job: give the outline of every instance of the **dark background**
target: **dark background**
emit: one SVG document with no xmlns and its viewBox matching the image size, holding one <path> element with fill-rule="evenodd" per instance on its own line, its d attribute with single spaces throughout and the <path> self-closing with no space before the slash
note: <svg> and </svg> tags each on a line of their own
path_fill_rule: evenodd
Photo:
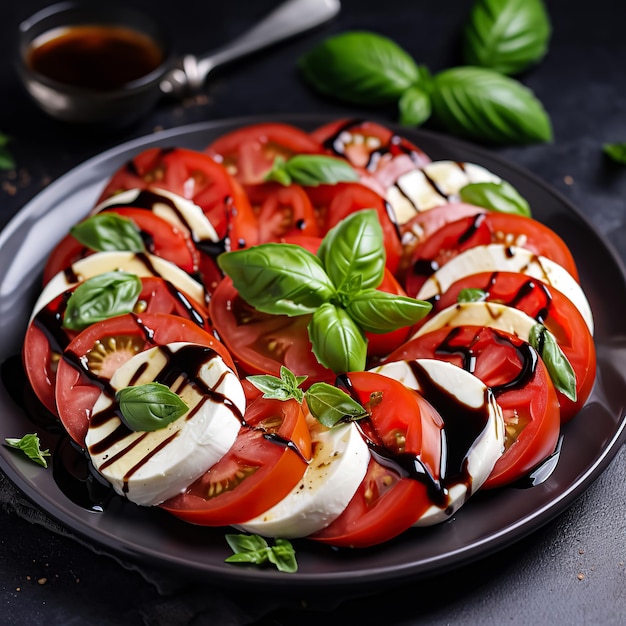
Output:
<svg viewBox="0 0 626 626">
<path fill-rule="evenodd" d="M 116 559 L 16 515 L 10 506 L 0 511 L 0 602 L 3 624 L 236 624 L 251 623 L 268 624 L 361 623 L 402 624 L 562 624 L 622 624 L 626 615 L 626 456 L 623 449 L 599 480 L 566 512 L 542 529 L 513 546 L 475 564 L 433 579 L 408 584 L 360 599 L 335 600 L 328 597 L 290 597 L 278 590 L 261 598 L 250 589 L 240 589 L 213 606 L 204 602 L 201 585 L 159 577 L 118 563 Z M 401 0 L 344 0 L 339 18 L 321 29 L 222 70 L 215 75 L 201 97 L 160 104 L 151 115 L 123 133 L 94 136 L 47 119 L 23 94 L 12 66 L 14 35 L 19 21 L 47 3 L 25 0 L 0 8 L 0 131 L 9 135 L 18 171 L 0 174 L 0 226 L 50 182 L 93 155 L 129 139 L 188 123 L 250 115 L 293 113 L 372 116 L 395 122 L 390 111 L 358 109 L 316 95 L 300 80 L 294 61 L 327 35 L 353 29 L 373 30 L 390 37 L 433 72 L 461 63 L 459 40 L 471 3 L 461 0 L 409 2 Z M 554 30 L 547 58 L 521 77 L 543 103 L 553 121 L 554 142 L 542 145 L 493 149 L 543 179 L 579 207 L 616 248 L 622 260 L 626 259 L 626 168 L 608 162 L 602 153 L 603 142 L 626 141 L 626 40 L 623 29 L 626 12 L 624 3 L 605 0 L 547 2 Z M 212 2 L 136 0 L 130 4 L 151 11 L 169 27 L 178 52 L 201 53 L 231 40 L 279 3 L 274 0 Z"/>
</svg>

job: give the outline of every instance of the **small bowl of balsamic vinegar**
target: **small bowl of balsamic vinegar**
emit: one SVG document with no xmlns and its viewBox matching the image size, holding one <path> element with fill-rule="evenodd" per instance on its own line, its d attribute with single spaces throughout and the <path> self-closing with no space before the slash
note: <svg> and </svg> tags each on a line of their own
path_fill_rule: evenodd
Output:
<svg viewBox="0 0 626 626">
<path fill-rule="evenodd" d="M 84 4 L 65 2 L 44 9 L 24 21 L 20 26 L 17 61 L 18 72 L 28 93 L 43 110 L 53 117 L 67 122 L 105 126 L 125 126 L 137 120 L 149 110 L 160 96 L 159 84 L 171 65 L 171 52 L 168 38 L 157 22 L 149 16 L 129 8 L 103 2 L 96 4 Z"/>
</svg>

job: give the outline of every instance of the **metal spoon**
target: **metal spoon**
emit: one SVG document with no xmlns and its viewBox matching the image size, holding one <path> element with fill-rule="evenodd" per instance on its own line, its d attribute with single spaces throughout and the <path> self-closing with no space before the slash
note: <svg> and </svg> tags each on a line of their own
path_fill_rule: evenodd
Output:
<svg viewBox="0 0 626 626">
<path fill-rule="evenodd" d="M 169 51 L 168 37 L 150 17 L 125 7 L 112 7 L 108 2 L 105 8 L 100 4 L 83 5 L 65 2 L 43 10 L 20 24 L 19 51 L 17 57 L 17 70 L 27 91 L 36 103 L 49 115 L 63 121 L 101 126 L 125 126 L 137 120 L 150 110 L 163 95 L 182 97 L 202 89 L 210 73 L 216 68 L 319 26 L 334 17 L 340 10 L 340 0 L 287 0 L 264 18 L 260 23 L 230 43 L 214 51 L 200 56 L 186 55 L 176 61 Z M 65 84 L 33 71 L 26 62 L 29 47 L 36 38 L 53 29 L 92 22 L 108 24 L 127 25 L 147 34 L 163 47 L 165 59 L 161 65 L 147 75 L 113 91 L 98 91 Z"/>
</svg>

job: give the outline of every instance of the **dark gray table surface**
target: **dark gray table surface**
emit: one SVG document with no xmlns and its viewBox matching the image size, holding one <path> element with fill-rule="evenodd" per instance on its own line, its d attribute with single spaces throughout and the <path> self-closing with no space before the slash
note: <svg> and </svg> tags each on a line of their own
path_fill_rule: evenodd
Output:
<svg viewBox="0 0 626 626">
<path fill-rule="evenodd" d="M 626 456 L 623 449 L 604 473 L 572 507 L 543 528 L 514 545 L 476 563 L 435 578 L 393 587 L 366 599 L 299 595 L 281 598 L 279 589 L 268 597 L 260 597 L 250 589 L 239 589 L 212 606 L 202 601 L 201 586 L 179 580 L 175 585 L 143 569 L 136 569 L 44 525 L 32 523 L 6 505 L 0 512 L 0 599 L 2 624 L 309 624 L 324 623 L 437 624 L 623 624 L 626 618 Z M 218 72 L 201 97 L 180 103 L 163 103 L 135 127 L 117 135 L 90 136 L 47 119 L 26 99 L 11 65 L 12 42 L 18 22 L 46 2 L 25 0 L 0 7 L 0 131 L 12 136 L 10 147 L 19 165 L 16 176 L 0 172 L 0 227 L 49 183 L 89 157 L 129 139 L 189 123 L 240 116 L 289 113 L 318 113 L 341 116 L 375 114 L 317 96 L 299 79 L 294 60 L 326 35 L 352 29 L 374 30 L 391 37 L 433 71 L 460 63 L 458 40 L 470 3 L 462 0 L 409 2 L 405 0 L 344 0 L 340 16 L 324 28 Z M 626 169 L 609 164 L 600 151 L 604 142 L 626 141 L 626 10 L 622 2 L 608 0 L 556 2 L 547 2 L 554 30 L 547 58 L 521 78 L 533 89 L 552 117 L 555 138 L 550 144 L 493 149 L 534 173 L 578 206 L 626 260 Z M 134 5 L 154 11 L 170 28 L 178 51 L 197 53 L 217 46 L 244 31 L 278 2 L 274 0 L 230 0 L 224 3 L 187 1 L 135 0 Z M 391 122 L 388 112 L 375 112 Z"/>
</svg>

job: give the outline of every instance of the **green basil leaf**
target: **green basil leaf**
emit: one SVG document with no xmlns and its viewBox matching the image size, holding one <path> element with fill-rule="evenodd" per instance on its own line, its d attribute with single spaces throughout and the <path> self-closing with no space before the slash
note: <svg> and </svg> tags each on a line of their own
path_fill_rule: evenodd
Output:
<svg viewBox="0 0 626 626">
<path fill-rule="evenodd" d="M 255 387 L 264 393 L 263 397 L 285 401 L 290 399 L 294 399 L 301 404 L 305 393 L 299 387 L 307 378 L 307 376 L 297 376 L 286 367 L 281 365 L 280 372 L 280 378 L 270 375 L 258 375 L 248 376 L 247 380 L 251 382 Z"/>
<path fill-rule="evenodd" d="M 530 89 L 513 79 L 486 68 L 470 67 L 458 67 L 446 70 L 434 76 L 431 97 L 434 116 L 451 132 L 457 134 L 501 144 L 507 143 L 522 144 L 551 141 L 552 133 L 550 120 L 545 110 Z"/>
<path fill-rule="evenodd" d="M 133 274 L 121 271 L 112 271 L 89 278 L 75 288 L 68 300 L 63 320 L 63 327 L 73 330 L 81 330 L 97 322 L 116 316 L 132 312 L 137 302 L 142 289 L 142 284 L 140 278 Z"/>
<path fill-rule="evenodd" d="M 337 373 L 364 370 L 366 362 L 367 343 L 362 330 L 358 327 L 345 310 L 330 303 L 325 303 L 315 311 L 308 326 L 308 331 L 313 351 L 319 363 Z"/>
<path fill-rule="evenodd" d="M 244 535 L 226 534 L 226 540 L 234 553 L 224 561 L 234 563 L 248 563 L 258 565 L 262 565 L 269 562 L 276 566 L 279 571 L 290 573 L 296 572 L 298 567 L 293 546 L 288 540 L 277 538 L 271 547 L 264 538 L 257 535 Z"/>
<path fill-rule="evenodd" d="M 298 66 L 305 79 L 320 92 L 354 104 L 365 105 L 378 105 L 397 101 L 408 88 L 420 82 L 420 71 L 413 58 L 393 41 L 380 35 L 370 32 L 355 31 L 341 34 L 327 39 L 299 59 Z"/>
<path fill-rule="evenodd" d="M 361 419 L 368 415 L 363 406 L 352 398 L 342 390 L 327 383 L 319 382 L 321 383 L 314 383 L 305 393 L 305 398 L 309 409 L 311 413 L 320 423 L 328 428 L 331 428 L 339 423 Z"/>
<path fill-rule="evenodd" d="M 4 133 L 0 133 L 0 170 L 11 170 L 15 169 L 16 165 L 15 161 L 10 151 L 7 146 L 11 139 Z"/>
<path fill-rule="evenodd" d="M 411 127 L 419 126 L 426 122 L 430 117 L 432 112 L 432 108 L 430 96 L 428 92 L 419 86 L 411 86 L 403 93 L 398 102 L 399 114 L 399 121 L 401 125 Z"/>
<path fill-rule="evenodd" d="M 319 306 L 333 297 L 336 291 L 320 260 L 316 256 L 299 246 L 291 244 L 268 243 L 236 251 L 223 253 L 218 258 L 218 265 L 233 281 L 235 287 L 244 300 L 259 311 L 272 314 L 284 314 L 290 316 L 295 316 L 314 312 Z"/>
<path fill-rule="evenodd" d="M 481 302 L 485 301 L 487 297 L 487 293 L 483 290 L 476 288 L 465 288 L 459 291 L 457 298 L 457 302 L 461 303 L 470 302 Z"/>
<path fill-rule="evenodd" d="M 336 184 L 340 182 L 355 182 L 359 180 L 358 174 L 348 162 L 339 158 L 322 155 L 299 154 L 287 160 L 280 156 L 276 157 L 272 168 L 265 177 L 265 180 L 275 181 L 287 186 L 293 183 L 305 186 L 317 186 L 321 184 Z"/>
<path fill-rule="evenodd" d="M 294 547 L 287 539 L 277 538 L 274 546 L 271 546 L 268 552 L 268 559 L 270 563 L 274 564 L 279 571 L 287 573 L 296 573 L 298 568 Z"/>
<path fill-rule="evenodd" d="M 112 212 L 103 212 L 92 216 L 73 226 L 70 230 L 72 236 L 85 246 L 94 251 L 122 251 L 141 252 L 145 251 L 145 246 L 139 230 L 132 220 Z"/>
<path fill-rule="evenodd" d="M 353 281 L 359 280 L 361 289 L 376 287 L 383 281 L 386 255 L 384 246 L 382 229 L 375 210 L 365 209 L 351 214 L 328 231 L 321 243 L 317 253 L 322 262 L 327 273 L 338 292 L 354 292 Z"/>
<path fill-rule="evenodd" d="M 472 8 L 469 19 L 464 31 L 463 51 L 465 64 L 486 67 L 503 74 L 516 74 L 541 60 L 546 54 L 551 33 L 551 24 L 543 0 L 476 0 Z"/>
<path fill-rule="evenodd" d="M 48 466 L 46 458 L 51 456 L 49 450 L 41 450 L 41 446 L 39 438 L 35 432 L 31 434 L 27 434 L 20 438 L 5 438 L 5 441 L 8 446 L 21 450 L 27 457 L 45 468 Z"/>
<path fill-rule="evenodd" d="M 511 184 L 505 181 L 498 182 L 489 182 L 471 183 L 461 188 L 459 193 L 461 201 L 470 204 L 486 208 L 492 211 L 514 214 L 531 217 L 531 210 L 528 203 Z"/>
<path fill-rule="evenodd" d="M 575 373 L 569 361 L 561 349 L 553 334 L 547 330 L 547 328 L 541 324 L 535 324 L 531 330 L 529 342 L 537 351 L 544 362 L 556 389 L 562 393 L 569 399 L 575 402 L 577 398 Z"/>
<path fill-rule="evenodd" d="M 352 299 L 347 307 L 347 311 L 351 318 L 366 332 L 381 333 L 390 332 L 406 326 L 411 326 L 421 320 L 432 308 L 432 303 L 372 289 L 368 289 L 361 292 Z"/>
<path fill-rule="evenodd" d="M 140 385 L 127 387 L 116 392 L 116 401 L 119 403 L 122 421 L 133 431 L 155 431 L 163 428 L 186 413 L 189 409 L 185 402 L 165 385 L 155 382 Z"/>
<path fill-rule="evenodd" d="M 621 164 L 626 165 L 626 142 L 622 143 L 607 143 L 603 145 L 603 150 L 604 154 L 608 156 L 612 160 L 617 163 Z"/>
</svg>

